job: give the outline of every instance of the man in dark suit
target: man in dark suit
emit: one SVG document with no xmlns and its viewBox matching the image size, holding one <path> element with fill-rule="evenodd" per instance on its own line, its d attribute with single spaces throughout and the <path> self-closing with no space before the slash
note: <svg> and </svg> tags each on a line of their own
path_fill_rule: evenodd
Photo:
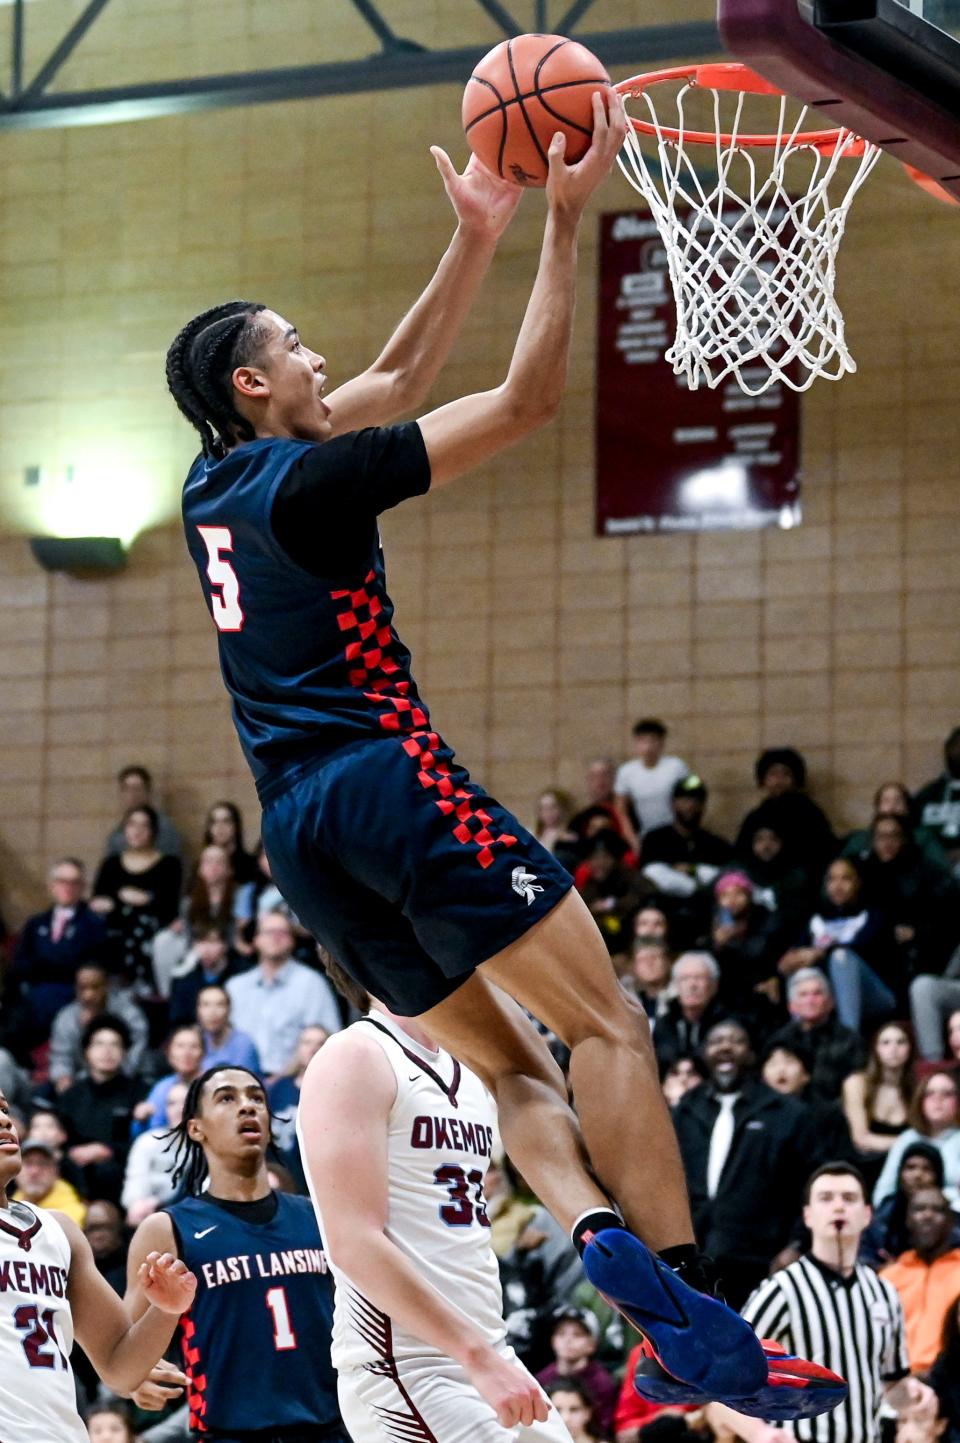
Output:
<svg viewBox="0 0 960 1443">
<path fill-rule="evenodd" d="M 795 1100 L 775 1092 L 758 1079 L 748 1032 L 738 1021 L 730 1020 L 713 1024 L 704 1041 L 703 1054 L 709 1081 L 687 1093 L 672 1112 L 687 1178 L 698 1244 L 716 1261 L 727 1302 L 738 1309 L 768 1271 L 770 1262 L 785 1244 L 800 1210 L 812 1149 L 811 1127 L 805 1108 Z"/>
<path fill-rule="evenodd" d="M 29 1035 L 24 1041 L 29 1048 L 47 1040 L 54 1015 L 73 1000 L 76 972 L 87 962 L 108 963 L 109 949 L 106 924 L 88 905 L 85 899 L 86 877 L 83 864 L 72 858 L 63 858 L 54 864 L 47 877 L 52 906 L 29 918 L 23 928 L 14 956 L 14 979 L 22 991 Z"/>
</svg>

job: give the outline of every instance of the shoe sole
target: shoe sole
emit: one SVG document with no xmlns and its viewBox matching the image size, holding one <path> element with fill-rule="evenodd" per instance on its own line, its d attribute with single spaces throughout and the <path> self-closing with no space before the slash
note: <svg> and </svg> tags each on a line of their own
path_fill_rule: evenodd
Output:
<svg viewBox="0 0 960 1443">
<path fill-rule="evenodd" d="M 747 1416 L 779 1421 L 816 1417 L 835 1408 L 845 1400 L 848 1390 L 845 1384 L 830 1381 L 818 1382 L 806 1378 L 785 1376 L 782 1382 L 769 1381 L 759 1392 L 748 1397 L 724 1400 L 736 1411 Z M 637 1375 L 634 1379 L 634 1389 L 642 1399 L 665 1406 L 701 1405 L 714 1400 L 700 1390 L 665 1378 L 661 1379 Z"/>
<path fill-rule="evenodd" d="M 664 1369 L 679 1381 L 689 1383 L 716 1402 L 753 1397 L 767 1386 L 768 1365 L 760 1343 L 747 1323 L 723 1303 L 693 1289 L 626 1229 L 604 1229 L 589 1242 L 582 1257 L 587 1278 L 637 1330 L 650 1340 Z"/>
</svg>

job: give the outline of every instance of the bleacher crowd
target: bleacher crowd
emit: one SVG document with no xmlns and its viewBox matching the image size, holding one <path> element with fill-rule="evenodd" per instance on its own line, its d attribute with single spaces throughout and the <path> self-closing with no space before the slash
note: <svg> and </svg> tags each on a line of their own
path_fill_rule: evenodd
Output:
<svg viewBox="0 0 960 1443">
<path fill-rule="evenodd" d="M 552 787 L 537 800 L 534 830 L 570 873 L 597 921 L 622 983 L 648 1019 L 685 1166 L 699 1243 L 716 1260 L 728 1300 L 739 1308 L 767 1276 L 801 1256 L 809 1243 L 802 1221 L 805 1184 L 819 1164 L 840 1159 L 862 1174 L 874 1208 L 858 1256 L 893 1282 L 903 1303 L 910 1370 L 936 1388 L 941 1416 L 925 1436 L 905 1432 L 900 1443 L 960 1443 L 960 727 L 945 740 L 943 772 L 912 796 L 900 782 L 877 782 L 869 827 L 841 837 L 807 791 L 804 759 L 789 746 L 764 752 L 756 762 L 757 801 L 731 838 L 707 830 L 708 784 L 683 759 L 668 754 L 663 723 L 645 718 L 634 727 L 634 756 L 618 766 L 604 758 L 589 762 L 578 802 Z M 300 1083 L 311 1056 L 351 1017 L 324 974 L 321 957 L 273 884 L 263 848 L 247 849 L 240 812 L 231 801 L 215 801 L 196 837 L 182 838 L 154 800 L 148 771 L 129 765 L 119 774 L 120 818 L 91 879 L 80 861 L 60 856 L 49 869 L 49 905 L 8 939 L 0 1014 L 0 1083 L 14 1110 L 24 1149 L 18 1196 L 69 1213 L 85 1229 L 101 1271 L 121 1293 L 128 1231 L 175 1197 L 167 1130 L 178 1123 L 189 1083 L 214 1062 L 234 1062 L 262 1075 L 277 1122 L 273 1176 L 280 1189 L 305 1190 L 293 1132 Z M 699 1414 L 661 1416 L 629 1386 L 636 1357 L 617 1317 L 585 1283 L 570 1242 L 501 1157 L 486 1177 L 493 1241 L 500 1263 L 511 1342 L 552 1393 L 577 1443 L 595 1438 L 679 1440 L 708 1425 Z M 110 1416 L 91 1415 L 91 1437 L 109 1438 Z M 81 1362 L 80 1375 L 93 1405 L 98 1381 Z"/>
</svg>

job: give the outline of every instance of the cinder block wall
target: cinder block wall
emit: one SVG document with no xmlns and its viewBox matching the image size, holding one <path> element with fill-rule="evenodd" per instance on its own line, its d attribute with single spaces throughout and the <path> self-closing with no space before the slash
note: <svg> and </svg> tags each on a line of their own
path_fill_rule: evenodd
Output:
<svg viewBox="0 0 960 1443">
<path fill-rule="evenodd" d="M 179 324 L 203 306 L 240 293 L 264 299 L 292 318 L 327 357 L 333 383 L 365 365 L 427 279 L 452 227 L 427 144 L 439 140 L 461 156 L 455 86 L 189 116 L 128 125 L 0 135 L 0 522 L 0 904 L 13 923 L 35 902 L 47 860 L 66 850 L 95 863 L 115 810 L 114 770 L 135 759 L 155 770 L 162 799 L 192 837 L 210 800 L 236 797 L 256 834 L 255 800 L 230 725 L 212 633 L 176 524 L 179 484 L 192 455 L 191 437 L 162 390 L 162 353 Z M 495 793 L 529 819 L 536 792 L 553 781 L 576 791 L 585 759 L 596 752 L 624 753 L 636 714 L 660 713 L 673 727 L 671 742 L 713 785 L 712 824 L 732 828 L 752 796 L 752 759 L 761 745 L 792 742 L 809 756 L 814 790 L 841 826 L 863 820 L 875 784 L 899 776 L 914 786 L 938 769 L 941 737 L 960 717 L 958 381 L 960 218 L 918 193 L 886 159 L 856 204 L 842 252 L 840 292 L 860 373 L 838 384 L 817 384 L 804 402 L 805 524 L 783 533 L 594 539 L 592 529 L 596 217 L 584 224 L 579 303 L 568 397 L 554 427 L 444 494 L 412 502 L 385 517 L 384 532 L 399 621 L 436 722 Z M 222 68 L 224 25 L 236 65 L 289 61 L 292 25 L 317 26 L 321 7 L 288 0 L 224 7 L 176 2 L 120 9 L 112 28 L 92 31 L 63 84 L 101 83 L 122 62 L 129 79 Z M 36 493 L 22 485 L 26 465 L 57 471 L 70 464 L 101 470 L 120 510 L 141 505 L 151 516 L 121 577 L 93 582 L 44 575 L 22 539 L 35 525 Z M 536 264 L 543 202 L 532 194 L 504 243 L 484 295 L 436 392 L 437 403 L 502 376 Z M 336 10 L 323 54 L 355 54 L 354 20 Z M 458 43 L 457 5 L 436 2 L 436 42 Z M 614 176 L 596 207 L 632 209 L 634 194 Z M 643 414 L 637 416 L 637 453 L 643 458 Z"/>
</svg>

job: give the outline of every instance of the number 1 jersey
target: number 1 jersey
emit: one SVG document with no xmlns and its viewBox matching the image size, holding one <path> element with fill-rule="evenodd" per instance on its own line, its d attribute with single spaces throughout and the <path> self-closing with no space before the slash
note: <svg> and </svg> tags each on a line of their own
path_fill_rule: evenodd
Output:
<svg viewBox="0 0 960 1443">
<path fill-rule="evenodd" d="M 388 1118 L 388 1215 L 386 1235 L 448 1303 L 458 1309 L 495 1346 L 505 1338 L 498 1264 L 492 1249 L 483 1186 L 494 1134 L 495 1104 L 478 1077 L 444 1051 L 431 1052 L 415 1042 L 393 1020 L 375 1012 L 354 1025 L 380 1043 L 397 1079 L 397 1095 Z M 332 1360 L 337 1370 L 389 1368 L 394 1360 L 446 1356 L 400 1327 L 362 1295 L 360 1289 L 331 1260 L 330 1265 L 336 1284 Z M 318 1207 L 317 1214 L 322 1236 L 324 1223 Z"/>
<path fill-rule="evenodd" d="M 78 1415 L 74 1377 L 69 1360 L 73 1342 L 73 1324 L 67 1289 L 71 1257 L 70 1244 L 60 1223 L 53 1215 L 20 1202 L 0 1211 L 0 1437 L 8 1443 L 86 1443 L 87 1432 Z"/>
</svg>

